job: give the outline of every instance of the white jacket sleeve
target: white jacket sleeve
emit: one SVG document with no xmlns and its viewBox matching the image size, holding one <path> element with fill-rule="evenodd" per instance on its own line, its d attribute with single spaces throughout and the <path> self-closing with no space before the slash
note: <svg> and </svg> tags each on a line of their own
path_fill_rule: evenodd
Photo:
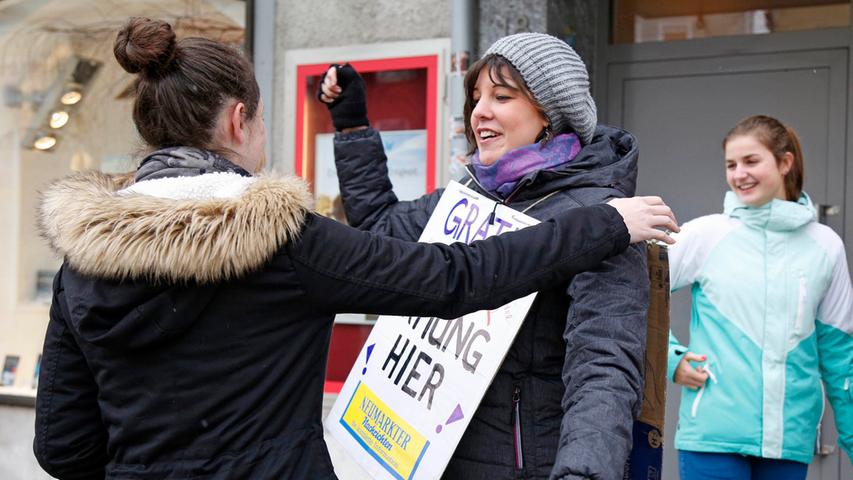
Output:
<svg viewBox="0 0 853 480">
<path fill-rule="evenodd" d="M 710 253 L 714 248 L 736 225 L 732 220 L 721 214 L 698 217 L 684 224 L 679 233 L 672 235 L 677 242 L 668 248 L 670 276 L 670 287 L 673 292 L 690 285 L 701 280 L 702 271 Z M 667 377 L 672 381 L 675 370 L 683 355 L 688 349 L 670 331 L 667 364 Z"/>
</svg>

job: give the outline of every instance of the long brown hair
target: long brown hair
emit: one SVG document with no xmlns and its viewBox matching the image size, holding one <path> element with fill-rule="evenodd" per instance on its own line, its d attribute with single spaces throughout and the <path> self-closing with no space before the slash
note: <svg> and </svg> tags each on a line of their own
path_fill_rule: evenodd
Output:
<svg viewBox="0 0 853 480">
<path fill-rule="evenodd" d="M 465 75 L 464 80 L 465 101 L 463 110 L 466 139 L 469 145 L 468 155 L 473 154 L 477 147 L 475 133 L 471 125 L 471 115 L 477 103 L 474 99 L 474 93 L 481 71 L 487 69 L 490 80 L 496 85 L 509 86 L 508 77 L 516 85 L 518 90 L 530 101 L 541 115 L 545 118 L 545 108 L 535 98 L 518 70 L 504 57 L 494 54 L 489 54 L 472 64 Z"/>
<path fill-rule="evenodd" d="M 171 25 L 165 22 L 141 17 L 131 17 L 118 34 L 114 46 L 114 54 L 119 64 L 129 73 L 138 74 L 133 112 L 133 120 L 140 135 L 150 147 L 189 146 L 216 151 L 213 139 L 218 115 L 228 100 L 234 99 L 245 104 L 246 121 L 252 120 L 256 114 L 260 98 L 258 87 L 251 64 L 237 49 L 211 40 L 200 38 L 188 38 L 178 41 Z"/>
<path fill-rule="evenodd" d="M 790 169 L 784 176 L 786 199 L 790 201 L 797 201 L 801 195 L 804 179 L 804 162 L 800 142 L 797 134 L 792 128 L 785 125 L 775 118 L 764 115 L 754 115 L 741 120 L 728 132 L 723 141 L 723 149 L 725 150 L 727 142 L 734 137 L 749 135 L 753 136 L 773 154 L 778 166 L 782 164 L 785 153 L 791 153 L 793 157 Z"/>
</svg>

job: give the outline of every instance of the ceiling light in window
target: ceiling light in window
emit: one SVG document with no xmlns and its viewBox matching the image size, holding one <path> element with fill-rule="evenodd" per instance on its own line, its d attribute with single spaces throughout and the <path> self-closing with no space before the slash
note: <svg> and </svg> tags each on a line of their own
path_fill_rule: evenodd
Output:
<svg viewBox="0 0 853 480">
<path fill-rule="evenodd" d="M 65 105 L 73 105 L 79 102 L 82 98 L 82 93 L 77 90 L 71 90 L 64 93 L 60 98 L 60 102 Z"/>
<path fill-rule="evenodd" d="M 49 122 L 50 127 L 54 129 L 59 129 L 66 125 L 69 119 L 69 114 L 65 111 L 56 111 L 51 114 Z"/>
<path fill-rule="evenodd" d="M 52 135 L 46 134 L 45 135 L 41 135 L 33 142 L 33 146 L 35 149 L 44 151 L 50 149 L 56 145 L 57 141 L 56 137 Z"/>
</svg>

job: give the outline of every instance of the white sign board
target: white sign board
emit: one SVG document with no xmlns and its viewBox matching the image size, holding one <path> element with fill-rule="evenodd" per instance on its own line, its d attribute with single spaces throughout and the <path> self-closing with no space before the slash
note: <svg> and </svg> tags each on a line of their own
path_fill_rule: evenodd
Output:
<svg viewBox="0 0 853 480">
<path fill-rule="evenodd" d="M 326 428 L 375 479 L 431 479 L 440 477 L 470 420 L 503 360 L 535 298 L 535 293 L 494 310 L 476 312 L 456 319 L 444 320 L 436 318 L 383 316 L 377 321 L 326 420 Z M 459 241 L 466 243 L 536 224 L 537 220 L 495 202 L 455 182 L 450 182 L 419 240 L 425 242 L 450 244 Z"/>
</svg>

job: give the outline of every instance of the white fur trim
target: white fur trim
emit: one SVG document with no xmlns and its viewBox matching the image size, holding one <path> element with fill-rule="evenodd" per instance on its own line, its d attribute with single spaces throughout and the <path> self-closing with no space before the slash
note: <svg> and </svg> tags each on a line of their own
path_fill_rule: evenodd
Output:
<svg viewBox="0 0 853 480">
<path fill-rule="evenodd" d="M 161 198 L 180 200 L 226 198 L 236 198 L 243 194 L 249 186 L 255 179 L 251 177 L 246 177 L 230 172 L 215 172 L 197 176 L 161 178 L 138 182 L 118 192 L 121 195 L 141 194 Z"/>
</svg>

